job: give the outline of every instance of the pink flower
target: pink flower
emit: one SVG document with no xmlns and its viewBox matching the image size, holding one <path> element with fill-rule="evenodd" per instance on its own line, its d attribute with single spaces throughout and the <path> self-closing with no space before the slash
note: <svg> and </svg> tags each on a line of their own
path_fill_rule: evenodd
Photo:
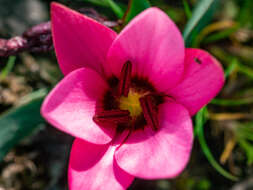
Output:
<svg viewBox="0 0 253 190">
<path fill-rule="evenodd" d="M 51 9 L 52 19 L 53 40 L 60 67 L 65 76 L 51 92 L 44 102 L 41 111 L 43 116 L 55 127 L 67 133 L 76 137 L 71 152 L 69 166 L 69 186 L 71 190 L 115 190 L 126 189 L 132 182 L 135 177 L 147 179 L 172 178 L 178 175 L 185 167 L 189 159 L 193 141 L 193 134 L 191 117 L 217 94 L 223 86 L 224 78 L 222 67 L 216 59 L 203 50 L 185 48 L 182 37 L 176 26 L 165 13 L 157 8 L 150 8 L 141 13 L 118 34 L 90 18 L 84 16 L 57 3 L 52 3 Z"/>
</svg>

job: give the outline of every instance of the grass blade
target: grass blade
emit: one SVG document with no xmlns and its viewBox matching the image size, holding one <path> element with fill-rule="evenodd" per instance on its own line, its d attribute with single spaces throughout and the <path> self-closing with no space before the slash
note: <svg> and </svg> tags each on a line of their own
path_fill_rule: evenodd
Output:
<svg viewBox="0 0 253 190">
<path fill-rule="evenodd" d="M 127 23 L 137 15 L 144 10 L 150 7 L 151 6 L 149 2 L 146 0 L 133 0 L 129 1 L 128 9 L 124 16 L 123 21 L 124 19 L 124 23 Z"/>
<path fill-rule="evenodd" d="M 189 20 L 192 16 L 192 12 L 188 3 L 187 0 L 183 0 L 184 10 L 187 17 Z"/>
<path fill-rule="evenodd" d="M 13 68 L 15 64 L 16 57 L 14 56 L 10 56 L 6 65 L 5 68 L 1 71 L 0 76 L 0 80 L 4 79 L 9 73 Z"/>
<path fill-rule="evenodd" d="M 104 1 L 106 0 L 83 0 L 86 2 L 99 6 L 105 7 L 109 7 L 108 3 L 106 2 Z"/>
<path fill-rule="evenodd" d="M 207 111 L 205 107 L 201 109 L 196 116 L 196 121 L 195 119 L 196 124 L 194 133 L 198 138 L 200 145 L 204 154 L 209 162 L 218 172 L 219 173 L 225 177 L 233 181 L 237 181 L 238 179 L 238 178 L 232 175 L 221 167 L 215 159 L 212 154 L 206 142 L 204 135 L 204 129 L 203 131 L 204 124 L 206 120 L 206 113 Z"/>
<path fill-rule="evenodd" d="M 106 1 L 117 17 L 120 19 L 123 17 L 124 13 L 124 11 L 112 0 L 106 0 Z"/>
<path fill-rule="evenodd" d="M 98 6 L 109 8 L 111 8 L 111 9 L 117 17 L 117 18 L 121 19 L 123 17 L 124 13 L 124 12 L 118 4 L 117 4 L 112 0 L 84 0 L 84 1 L 92 4 Z"/>
<path fill-rule="evenodd" d="M 203 20 L 207 14 L 210 9 L 211 11 L 211 7 L 218 1 L 214 0 L 200 0 L 199 2 L 193 11 L 191 19 L 190 19 L 186 25 L 186 26 L 183 32 L 183 36 L 185 41 L 187 45 L 190 45 L 191 41 L 191 36 L 190 36 L 192 32 L 196 29 L 198 25 L 202 24 L 206 21 Z"/>
<path fill-rule="evenodd" d="M 213 99 L 211 102 L 211 104 L 223 106 L 239 106 L 253 104 L 253 98 L 249 98 L 241 99 L 238 98 L 237 100 L 221 99 Z"/>
</svg>

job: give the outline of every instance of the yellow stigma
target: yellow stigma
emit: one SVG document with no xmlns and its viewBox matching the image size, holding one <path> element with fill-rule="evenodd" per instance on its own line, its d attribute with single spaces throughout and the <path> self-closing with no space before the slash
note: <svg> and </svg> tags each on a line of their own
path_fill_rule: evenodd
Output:
<svg viewBox="0 0 253 190">
<path fill-rule="evenodd" d="M 123 97 L 125 96 L 120 97 L 119 104 L 119 108 L 122 110 L 128 110 L 130 112 L 130 116 L 132 117 L 136 117 L 140 115 L 142 113 L 142 109 L 139 100 L 142 96 L 143 95 L 136 92 L 133 92 L 131 89 L 128 94 L 128 97 Z"/>
</svg>

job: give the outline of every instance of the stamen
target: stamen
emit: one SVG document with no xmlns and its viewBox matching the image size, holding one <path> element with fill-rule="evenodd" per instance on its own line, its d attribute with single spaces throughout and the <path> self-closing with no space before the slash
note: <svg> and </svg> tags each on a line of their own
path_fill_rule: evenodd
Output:
<svg viewBox="0 0 253 190">
<path fill-rule="evenodd" d="M 157 112 L 155 108 L 155 106 L 152 101 L 152 97 L 149 95 L 139 98 L 142 109 L 143 114 L 146 121 L 149 126 L 151 126 L 154 131 L 157 131 L 159 126 L 158 116 Z"/>
<path fill-rule="evenodd" d="M 128 110 L 110 110 L 106 111 L 103 111 L 95 114 L 95 116 L 93 116 L 93 120 L 96 122 L 109 123 L 113 123 L 117 124 L 122 123 L 126 123 L 130 121 L 131 120 L 130 113 Z"/>
<path fill-rule="evenodd" d="M 123 96 L 127 97 L 129 92 L 131 80 L 132 64 L 130 61 L 127 61 L 123 66 L 121 72 L 119 81 L 118 92 L 119 96 L 120 96 L 124 95 Z"/>
</svg>

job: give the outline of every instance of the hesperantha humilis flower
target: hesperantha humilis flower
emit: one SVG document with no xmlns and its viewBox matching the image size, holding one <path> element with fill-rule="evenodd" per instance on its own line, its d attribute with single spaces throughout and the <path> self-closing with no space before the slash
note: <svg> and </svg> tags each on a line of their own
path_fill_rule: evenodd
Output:
<svg viewBox="0 0 253 190">
<path fill-rule="evenodd" d="M 181 33 L 173 22 L 164 12 L 157 8 L 149 8 L 137 16 L 118 34 L 94 20 L 57 3 L 52 3 L 51 8 L 53 39 L 57 57 L 61 70 L 65 76 L 50 93 L 45 100 L 42 106 L 41 112 L 48 122 L 60 130 L 76 137 L 71 150 L 68 173 L 69 187 L 72 190 L 116 190 L 127 189 L 135 177 L 146 179 L 174 178 L 181 173 L 189 160 L 193 142 L 193 133 L 191 117 L 201 108 L 217 95 L 224 83 L 223 69 L 217 60 L 204 50 L 185 48 Z"/>
</svg>

